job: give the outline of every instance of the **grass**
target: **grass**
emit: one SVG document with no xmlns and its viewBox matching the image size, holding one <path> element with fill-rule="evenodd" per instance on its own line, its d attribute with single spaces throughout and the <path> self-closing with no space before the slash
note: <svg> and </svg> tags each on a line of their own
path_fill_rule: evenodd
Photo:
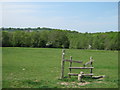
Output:
<svg viewBox="0 0 120 90">
<path fill-rule="evenodd" d="M 61 66 L 61 49 L 49 48 L 30 48 L 10 47 L 5 47 L 3 48 L 2 49 L 2 64 L 3 66 L 2 71 L 3 69 L 2 76 L 3 80 L 2 85 L 3 88 L 118 88 L 118 52 L 116 51 L 93 50 L 87 50 L 71 49 L 67 49 L 66 52 L 66 59 L 69 59 L 71 55 L 72 56 L 74 60 L 82 60 L 83 62 L 84 63 L 88 61 L 90 56 L 93 56 L 94 60 L 95 60 L 93 64 L 95 68 L 92 72 L 96 75 L 106 75 L 106 77 L 104 79 L 100 80 L 96 79 L 84 78 L 82 79 L 86 82 L 89 82 L 89 84 L 83 85 L 78 85 L 77 77 L 67 78 L 60 80 Z M 68 67 L 69 63 L 66 62 L 65 65 L 65 76 L 67 76 L 68 71 L 69 73 Z M 81 66 L 78 64 L 73 64 L 73 66 Z M 72 72 L 80 72 L 79 70 L 75 71 Z M 65 84 L 60 84 L 63 83 Z"/>
</svg>

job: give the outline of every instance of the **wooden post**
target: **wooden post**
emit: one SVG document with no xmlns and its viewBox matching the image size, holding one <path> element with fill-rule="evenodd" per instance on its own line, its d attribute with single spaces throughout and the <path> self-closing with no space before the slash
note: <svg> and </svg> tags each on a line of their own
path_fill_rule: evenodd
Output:
<svg viewBox="0 0 120 90">
<path fill-rule="evenodd" d="M 79 75 L 78 73 L 78 81 L 82 82 L 82 79 L 83 75 L 81 74 L 85 74 L 81 71 Z"/>
<path fill-rule="evenodd" d="M 61 79 L 65 78 L 64 77 L 64 61 L 65 53 L 65 49 L 62 50 L 62 54 L 61 67 Z"/>
<path fill-rule="evenodd" d="M 90 57 L 91 65 L 90 63 L 91 67 L 92 67 L 93 67 L 92 62 L 93 59 L 92 56 Z M 90 73 L 92 73 L 92 68 L 90 69 Z"/>
<path fill-rule="evenodd" d="M 70 62 L 69 67 L 72 67 L 72 56 L 70 56 Z M 70 71 L 71 74 L 71 68 L 69 69 Z M 69 79 L 71 76 L 72 75 L 69 75 Z"/>
</svg>

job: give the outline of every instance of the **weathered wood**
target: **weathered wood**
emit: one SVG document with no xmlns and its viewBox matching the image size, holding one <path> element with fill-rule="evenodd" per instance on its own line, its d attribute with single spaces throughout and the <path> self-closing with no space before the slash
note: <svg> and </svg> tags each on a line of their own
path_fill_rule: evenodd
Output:
<svg viewBox="0 0 120 90">
<path fill-rule="evenodd" d="M 78 76 L 78 73 L 68 73 L 68 75 L 74 76 Z"/>
<path fill-rule="evenodd" d="M 93 69 L 95 67 L 69 67 L 69 69 Z"/>
<path fill-rule="evenodd" d="M 82 82 L 82 78 L 84 73 L 81 71 L 79 75 L 78 73 L 78 81 Z"/>
<path fill-rule="evenodd" d="M 78 81 L 82 81 L 82 77 L 85 76 L 91 76 L 92 77 L 93 76 L 92 69 L 94 68 L 92 64 L 93 64 L 93 60 L 94 61 L 92 57 L 90 57 L 90 61 L 84 64 L 84 67 L 72 67 L 72 63 L 82 63 L 82 61 L 78 61 L 72 60 L 72 56 L 70 56 L 70 60 L 65 59 L 65 51 L 63 48 L 62 52 L 62 56 L 61 65 L 61 79 L 65 78 L 64 77 L 64 67 L 65 61 L 70 62 L 69 65 L 69 67 L 70 73 L 68 73 L 69 77 L 74 76 L 78 76 Z M 84 74 L 83 72 L 77 73 L 71 73 L 72 69 L 90 69 L 90 74 Z M 85 67 L 86 65 L 90 65 L 90 67 Z M 93 77 L 96 78 L 102 78 L 100 77 Z"/>
<path fill-rule="evenodd" d="M 84 66 L 89 65 L 87 64 L 91 64 L 91 61 L 89 61 L 85 63 Z"/>
<path fill-rule="evenodd" d="M 65 78 L 64 77 L 64 60 L 65 54 L 65 50 L 63 48 L 62 52 L 62 56 L 61 65 L 61 79 Z"/>
<path fill-rule="evenodd" d="M 82 61 L 75 61 L 71 60 L 73 61 L 69 60 L 65 60 L 63 61 L 71 62 L 78 63 L 82 63 Z"/>
<path fill-rule="evenodd" d="M 94 61 L 91 55 L 90 59 L 91 60 L 87 62 L 83 65 L 85 66 L 88 65 L 92 65 L 93 61 Z"/>
<path fill-rule="evenodd" d="M 74 76 L 78 76 L 79 73 L 68 73 L 68 75 Z M 84 76 L 91 76 L 95 74 L 91 73 L 89 74 L 81 74 Z"/>
<path fill-rule="evenodd" d="M 90 60 L 93 60 L 93 57 L 91 55 Z"/>
<path fill-rule="evenodd" d="M 84 76 L 90 76 L 95 75 L 91 73 L 89 74 L 81 74 Z"/>
<path fill-rule="evenodd" d="M 70 56 L 71 63 L 70 61 L 69 67 L 73 66 L 72 65 L 72 56 Z M 69 79 L 71 77 L 69 74 Z M 70 71 L 71 74 L 71 69 L 69 69 Z"/>
<path fill-rule="evenodd" d="M 95 79 L 104 78 L 106 76 L 104 75 L 100 76 L 94 76 L 91 78 Z"/>
<path fill-rule="evenodd" d="M 92 65 L 90 64 L 94 61 L 92 60 L 87 62 L 83 65 L 85 66 L 89 64 L 90 65 Z"/>
<path fill-rule="evenodd" d="M 90 73 L 92 73 L 92 69 L 90 69 Z M 92 62 L 91 63 L 91 67 L 93 67 Z"/>
<path fill-rule="evenodd" d="M 93 67 L 93 59 L 91 55 L 90 60 L 91 62 L 90 66 Z M 92 69 L 90 69 L 90 73 L 92 73 Z"/>
</svg>

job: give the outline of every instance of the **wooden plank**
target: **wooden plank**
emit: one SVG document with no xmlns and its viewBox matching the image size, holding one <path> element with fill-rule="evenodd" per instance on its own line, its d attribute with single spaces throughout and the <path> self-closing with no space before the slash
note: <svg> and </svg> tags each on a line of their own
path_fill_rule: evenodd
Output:
<svg viewBox="0 0 120 90">
<path fill-rule="evenodd" d="M 95 67 L 69 67 L 69 69 L 93 69 Z"/>
<path fill-rule="evenodd" d="M 93 61 L 94 61 L 92 57 L 90 57 L 90 61 L 87 62 L 83 65 L 85 66 L 89 64 L 90 65 L 92 65 Z"/>
<path fill-rule="evenodd" d="M 84 76 L 90 76 L 95 75 L 91 73 L 89 74 L 81 74 Z"/>
<path fill-rule="evenodd" d="M 78 76 L 78 73 L 68 73 L 68 75 L 74 76 Z M 81 74 L 84 76 L 91 76 L 95 74 L 90 73 L 92 74 Z"/>
<path fill-rule="evenodd" d="M 94 79 L 104 78 L 106 76 L 104 75 L 100 76 L 92 76 L 93 80 Z"/>
<path fill-rule="evenodd" d="M 78 63 L 82 63 L 82 61 L 75 61 L 71 60 L 73 61 L 69 60 L 65 60 L 63 61 L 71 62 Z"/>
<path fill-rule="evenodd" d="M 89 61 L 85 63 L 84 66 L 88 65 L 88 64 L 92 65 L 90 64 L 94 61 Z"/>
<path fill-rule="evenodd" d="M 68 75 L 77 76 L 78 76 L 78 73 L 68 73 Z"/>
</svg>

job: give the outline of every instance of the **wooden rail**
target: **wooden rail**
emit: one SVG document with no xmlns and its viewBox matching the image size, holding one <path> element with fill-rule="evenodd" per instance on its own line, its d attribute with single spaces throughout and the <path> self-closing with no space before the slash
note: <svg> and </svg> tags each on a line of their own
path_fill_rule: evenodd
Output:
<svg viewBox="0 0 120 90">
<path fill-rule="evenodd" d="M 78 73 L 68 73 L 68 75 L 74 76 L 78 76 Z M 91 73 L 89 74 L 81 74 L 84 76 L 90 76 L 95 75 Z"/>
<path fill-rule="evenodd" d="M 78 61 L 68 60 L 62 60 L 64 61 L 71 62 L 78 63 L 82 63 L 82 61 Z"/>
<path fill-rule="evenodd" d="M 92 65 L 90 64 L 94 61 L 92 60 L 90 61 L 85 63 L 84 66 L 88 65 L 88 64 Z"/>
<path fill-rule="evenodd" d="M 95 67 L 69 67 L 69 69 L 93 69 Z"/>
</svg>

